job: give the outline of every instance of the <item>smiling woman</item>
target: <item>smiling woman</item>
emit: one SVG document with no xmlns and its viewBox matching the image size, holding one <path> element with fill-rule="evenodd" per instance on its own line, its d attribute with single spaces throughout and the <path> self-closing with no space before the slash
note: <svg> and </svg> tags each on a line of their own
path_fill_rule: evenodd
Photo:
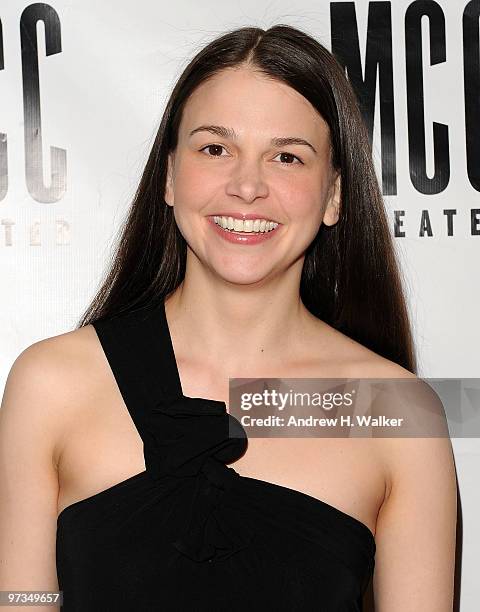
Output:
<svg viewBox="0 0 480 612">
<path fill-rule="evenodd" d="M 301 268 L 301 257 L 313 240 L 322 222 L 330 226 L 338 220 L 340 177 L 331 164 L 329 128 L 317 111 L 304 97 L 285 83 L 273 80 L 251 65 L 241 65 L 226 69 L 205 81 L 192 92 L 184 109 L 176 149 L 170 152 L 165 200 L 173 208 L 177 224 L 188 245 L 197 253 L 196 245 L 214 270 L 232 282 L 260 282 L 276 272 L 281 273 L 290 258 Z M 254 245 L 257 249 L 242 251 L 208 239 L 210 228 L 216 230 L 215 234 L 230 244 Z M 236 126 L 210 123 L 208 118 L 234 119 Z M 268 253 L 263 256 L 258 249 L 268 240 Z"/>
<path fill-rule="evenodd" d="M 315 39 L 290 26 L 278 25 L 266 30 L 245 27 L 225 34 L 204 47 L 183 71 L 170 97 L 105 282 L 75 330 L 29 347 L 16 361 L 7 381 L 1 425 L 3 516 L 0 525 L 7 557 L 0 575 L 1 586 L 51 586 L 56 569 L 66 611 L 226 610 L 358 612 L 372 577 L 377 611 L 451 611 L 455 523 L 455 480 L 449 439 L 248 438 L 242 424 L 228 411 L 229 378 L 414 378 L 416 368 L 412 337 L 400 276 L 366 132 L 354 93 L 336 59 Z M 27 562 L 17 541 L 30 542 Z M 432 396 L 423 392 L 423 403 L 429 405 Z"/>
</svg>

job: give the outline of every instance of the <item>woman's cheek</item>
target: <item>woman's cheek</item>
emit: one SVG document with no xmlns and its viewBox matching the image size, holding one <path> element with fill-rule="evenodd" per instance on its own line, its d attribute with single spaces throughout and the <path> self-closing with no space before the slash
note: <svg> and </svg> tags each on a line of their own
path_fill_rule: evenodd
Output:
<svg viewBox="0 0 480 612">
<path fill-rule="evenodd" d="M 191 168 L 177 175 L 177 185 L 179 186 L 176 192 L 179 201 L 195 208 L 200 208 L 204 205 L 210 203 L 214 194 L 218 191 L 219 179 L 218 175 L 213 174 L 200 169 L 194 164 Z"/>
</svg>

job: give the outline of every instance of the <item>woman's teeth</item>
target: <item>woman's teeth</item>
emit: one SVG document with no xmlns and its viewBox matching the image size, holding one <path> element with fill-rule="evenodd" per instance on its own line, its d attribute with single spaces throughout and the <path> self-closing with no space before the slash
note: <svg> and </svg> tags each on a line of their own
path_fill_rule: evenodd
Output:
<svg viewBox="0 0 480 612">
<path fill-rule="evenodd" d="M 265 233 L 275 229 L 278 225 L 278 223 L 264 219 L 246 220 L 237 219 L 232 217 L 214 216 L 213 218 L 215 223 L 227 231 L 243 232 L 248 233 Z"/>
</svg>

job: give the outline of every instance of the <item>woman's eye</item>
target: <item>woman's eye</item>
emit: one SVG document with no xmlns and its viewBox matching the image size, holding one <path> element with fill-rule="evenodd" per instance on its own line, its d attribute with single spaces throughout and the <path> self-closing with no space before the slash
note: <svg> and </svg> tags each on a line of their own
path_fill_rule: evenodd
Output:
<svg viewBox="0 0 480 612">
<path fill-rule="evenodd" d="M 297 160 L 296 163 L 303 164 L 302 160 L 298 157 L 290 153 L 286 152 L 281 152 L 275 157 L 281 156 L 281 161 L 279 162 L 285 165 L 295 165 L 295 162 L 292 160 Z M 208 156 L 217 157 L 221 157 L 221 151 L 226 150 L 224 146 L 216 144 L 209 144 L 200 149 L 199 151 L 203 151 L 208 150 Z"/>
<path fill-rule="evenodd" d="M 283 160 L 280 162 L 286 165 L 296 165 L 287 160 L 296 159 L 298 163 L 303 164 L 303 163 L 300 158 L 290 153 L 286 152 L 279 153 L 279 155 L 283 157 Z"/>
<path fill-rule="evenodd" d="M 226 148 L 221 145 L 215 144 L 209 144 L 202 148 L 200 151 L 204 151 L 205 149 L 216 150 L 217 152 L 222 149 L 224 149 Z M 213 153 L 213 155 L 210 155 L 210 153 L 207 155 L 211 156 L 215 156 L 220 157 L 221 155 L 216 154 L 218 153 Z"/>
</svg>

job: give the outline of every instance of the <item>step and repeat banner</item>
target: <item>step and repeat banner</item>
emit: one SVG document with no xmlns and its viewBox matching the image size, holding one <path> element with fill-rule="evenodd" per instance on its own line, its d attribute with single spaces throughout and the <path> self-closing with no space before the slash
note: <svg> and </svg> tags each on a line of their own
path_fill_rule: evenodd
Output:
<svg viewBox="0 0 480 612">
<path fill-rule="evenodd" d="M 73 329 L 99 284 L 111 256 L 114 237 L 131 202 L 173 84 L 189 60 L 202 46 L 225 31 L 250 24 L 264 29 L 281 22 L 305 30 L 331 49 L 342 63 L 360 99 L 395 244 L 401 262 L 418 353 L 420 377 L 480 378 L 479 272 L 480 260 L 480 0 L 418 0 L 331 2 L 323 0 L 219 2 L 178 0 L 174 3 L 81 0 L 31 3 L 12 0 L 0 4 L 0 275 L 1 281 L 0 390 L 15 357 L 32 342 Z M 477 482 L 480 465 L 480 439 L 464 436 L 453 439 L 460 488 L 463 531 L 470 536 L 463 541 L 461 611 L 476 612 L 480 599 L 477 554 L 480 532 L 475 520 L 480 504 Z"/>
</svg>

